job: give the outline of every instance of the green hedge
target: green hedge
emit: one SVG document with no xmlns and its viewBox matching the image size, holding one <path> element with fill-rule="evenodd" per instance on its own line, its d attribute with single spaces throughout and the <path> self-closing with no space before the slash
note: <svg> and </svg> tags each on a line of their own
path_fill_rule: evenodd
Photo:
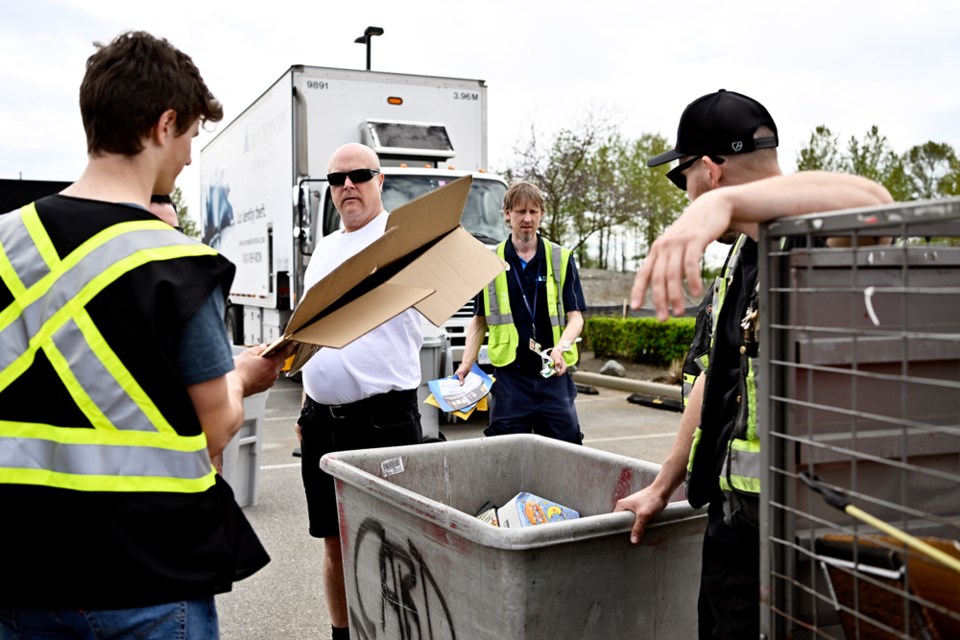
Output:
<svg viewBox="0 0 960 640">
<path fill-rule="evenodd" d="M 672 318 L 663 323 L 653 318 L 626 318 L 590 317 L 585 320 L 584 336 L 585 348 L 592 349 L 596 357 L 615 357 L 628 359 L 633 362 L 650 364 L 660 366 L 669 366 L 673 360 L 685 358 L 693 338 L 695 322 L 694 318 Z"/>
</svg>

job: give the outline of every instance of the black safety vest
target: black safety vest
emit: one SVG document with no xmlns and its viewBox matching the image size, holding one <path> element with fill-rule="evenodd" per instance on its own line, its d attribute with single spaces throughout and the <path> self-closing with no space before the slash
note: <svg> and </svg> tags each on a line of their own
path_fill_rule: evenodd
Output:
<svg viewBox="0 0 960 640">
<path fill-rule="evenodd" d="M 175 365 L 175 343 L 184 323 L 220 283 L 228 290 L 234 267 L 210 248 L 192 240 L 136 207 L 54 196 L 0 217 L 0 499 L 8 526 L 0 526 L 0 549 L 4 555 L 0 607 L 126 608 L 208 596 L 228 589 L 239 574 L 249 575 L 252 564 L 265 564 L 266 556 L 232 498 L 229 488 L 216 474 L 209 460 L 204 435 Z M 243 568 L 237 568 L 237 548 L 244 550 Z"/>
</svg>

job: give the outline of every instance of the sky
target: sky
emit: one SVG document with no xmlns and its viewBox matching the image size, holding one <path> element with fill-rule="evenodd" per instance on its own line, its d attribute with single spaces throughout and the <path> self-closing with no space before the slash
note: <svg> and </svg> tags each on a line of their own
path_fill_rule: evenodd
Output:
<svg viewBox="0 0 960 640">
<path fill-rule="evenodd" d="M 573 128 L 593 114 L 607 118 L 628 138 L 656 132 L 673 141 L 681 110 L 697 97 L 724 87 L 752 96 L 765 104 L 779 126 L 781 166 L 793 171 L 797 154 L 816 126 L 825 124 L 844 140 L 877 125 L 898 153 L 929 140 L 960 146 L 960 1 L 931 0 L 897 3 L 835 0 L 615 2 L 609 0 L 534 2 L 491 0 L 484 2 L 383 1 L 345 2 L 250 2 L 246 0 L 148 3 L 107 0 L 35 0 L 4 3 L 0 32 L 0 179 L 75 180 L 86 164 L 85 140 L 76 97 L 94 41 L 107 42 L 125 30 L 142 29 L 166 38 L 193 58 L 210 89 L 224 104 L 226 125 L 290 67 L 297 64 L 364 69 L 367 50 L 353 41 L 371 24 L 385 29 L 372 43 L 373 70 L 485 80 L 488 86 L 489 161 L 493 170 L 511 165 L 515 150 L 535 129 L 543 139 L 561 127 Z M 204 130 L 194 143 L 193 162 L 177 180 L 194 215 L 199 208 L 199 151 L 214 135 Z"/>
</svg>

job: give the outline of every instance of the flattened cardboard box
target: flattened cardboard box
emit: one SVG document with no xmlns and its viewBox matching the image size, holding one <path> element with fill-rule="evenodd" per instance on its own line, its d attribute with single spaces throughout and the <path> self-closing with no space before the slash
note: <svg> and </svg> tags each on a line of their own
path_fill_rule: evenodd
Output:
<svg viewBox="0 0 960 640">
<path fill-rule="evenodd" d="M 384 235 L 345 262 L 308 290 L 294 312 L 281 338 L 270 346 L 267 353 L 289 342 L 300 343 L 289 375 L 299 370 L 320 347 L 341 348 L 411 307 L 415 308 L 433 324 L 440 326 L 507 266 L 495 254 L 461 227 L 460 221 L 473 179 L 467 176 L 404 205 L 390 213 Z"/>
</svg>

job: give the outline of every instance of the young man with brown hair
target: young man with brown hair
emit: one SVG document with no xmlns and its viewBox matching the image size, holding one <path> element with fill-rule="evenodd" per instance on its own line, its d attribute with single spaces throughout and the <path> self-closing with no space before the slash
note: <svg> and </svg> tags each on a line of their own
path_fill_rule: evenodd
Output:
<svg viewBox="0 0 960 640">
<path fill-rule="evenodd" d="M 88 164 L 81 177 L 65 190 L 0 217 L 0 497 L 8 523 L 0 529 L 0 547 L 4 552 L 0 597 L 0 638 L 65 637 L 218 638 L 214 597 L 270 561 L 212 462 L 243 422 L 243 397 L 269 388 L 277 377 L 285 354 L 263 359 L 261 345 L 233 358 L 222 323 L 222 309 L 235 267 L 213 250 L 190 239 L 155 217 L 148 209 L 152 193 L 171 193 L 177 175 L 191 159 L 191 142 L 203 121 L 219 121 L 223 111 L 189 58 L 166 41 L 140 31 L 122 34 L 90 56 L 79 96 L 87 138 Z"/>
</svg>

